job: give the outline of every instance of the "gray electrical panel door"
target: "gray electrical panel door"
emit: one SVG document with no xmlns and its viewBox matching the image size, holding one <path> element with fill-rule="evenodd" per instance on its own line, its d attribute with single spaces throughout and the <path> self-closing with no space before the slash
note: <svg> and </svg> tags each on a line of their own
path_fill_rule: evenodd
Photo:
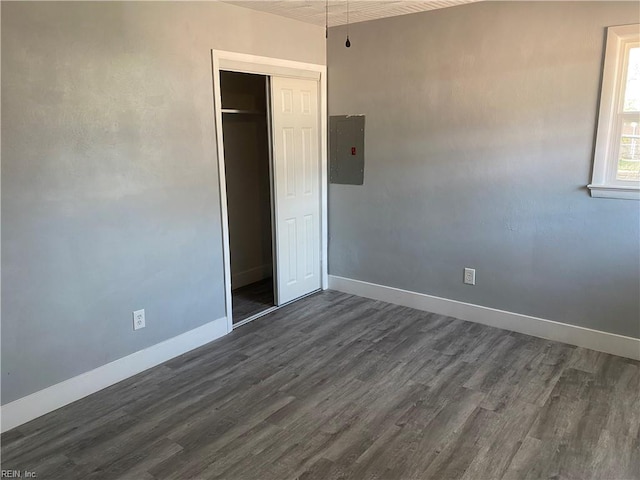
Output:
<svg viewBox="0 0 640 480">
<path fill-rule="evenodd" d="M 351 115 L 347 116 L 330 116 L 330 182 L 336 184 L 363 185 L 364 181 L 364 137 L 365 115 Z"/>
</svg>

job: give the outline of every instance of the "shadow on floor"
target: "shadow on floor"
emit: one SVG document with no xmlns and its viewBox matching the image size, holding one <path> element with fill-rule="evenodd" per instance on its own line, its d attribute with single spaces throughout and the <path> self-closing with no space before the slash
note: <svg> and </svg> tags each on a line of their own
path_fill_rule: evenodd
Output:
<svg viewBox="0 0 640 480">
<path fill-rule="evenodd" d="M 273 306 L 274 306 L 273 279 L 269 278 L 238 288 L 232 292 L 233 323 L 237 323 Z"/>
</svg>

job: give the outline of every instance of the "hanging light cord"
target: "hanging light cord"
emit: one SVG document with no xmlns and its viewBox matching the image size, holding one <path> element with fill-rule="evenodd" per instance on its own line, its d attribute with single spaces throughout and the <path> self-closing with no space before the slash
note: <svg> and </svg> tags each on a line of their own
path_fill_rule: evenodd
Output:
<svg viewBox="0 0 640 480">
<path fill-rule="evenodd" d="M 329 0 L 326 0 L 325 11 L 325 38 L 328 39 L 328 16 Z"/>
<path fill-rule="evenodd" d="M 347 13 L 346 11 L 347 17 L 347 38 L 349 34 L 349 0 L 347 0 Z"/>
<path fill-rule="evenodd" d="M 349 39 L 349 0 L 347 0 L 347 35 L 345 45 L 348 49 L 351 45 L 351 43 Z"/>
</svg>

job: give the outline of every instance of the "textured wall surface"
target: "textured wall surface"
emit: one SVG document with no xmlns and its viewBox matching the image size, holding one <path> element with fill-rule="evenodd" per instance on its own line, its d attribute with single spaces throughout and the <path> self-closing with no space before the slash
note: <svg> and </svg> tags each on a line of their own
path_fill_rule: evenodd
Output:
<svg viewBox="0 0 640 480">
<path fill-rule="evenodd" d="M 323 64 L 325 59 L 324 29 L 243 8 L 214 2 L 2 2 L 2 400 L 4 404 L 224 316 L 223 262 L 213 113 L 210 48 Z M 132 310 L 146 308 L 146 329 L 132 332 Z"/>
<path fill-rule="evenodd" d="M 591 198 L 586 187 L 590 180 L 603 51 L 606 26 L 639 22 L 640 8 L 637 2 L 485 2 L 352 25 L 350 29 L 351 49 L 344 48 L 345 28 L 331 28 L 328 45 L 329 115 L 366 114 L 366 164 L 364 186 L 330 185 L 330 273 L 337 275 L 640 338 L 640 201 Z M 477 269 L 477 286 L 462 284 L 464 266 Z"/>
</svg>

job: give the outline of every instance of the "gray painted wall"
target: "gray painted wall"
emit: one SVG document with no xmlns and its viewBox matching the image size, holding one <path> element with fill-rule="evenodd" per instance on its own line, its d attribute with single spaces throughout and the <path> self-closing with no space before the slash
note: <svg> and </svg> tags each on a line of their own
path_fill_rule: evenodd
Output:
<svg viewBox="0 0 640 480">
<path fill-rule="evenodd" d="M 330 274 L 352 278 L 640 338 L 640 201 L 590 198 L 586 187 L 590 180 L 601 67 L 606 26 L 637 22 L 640 14 L 638 2 L 575 2 L 561 3 L 485 2 L 352 25 L 350 29 L 351 49 L 344 48 L 345 28 L 331 28 L 328 45 L 329 115 L 366 114 L 366 160 L 364 186 L 330 185 Z M 462 284 L 464 266 L 477 268 L 477 286 Z"/>
<path fill-rule="evenodd" d="M 210 48 L 324 64 L 325 58 L 324 29 L 243 8 L 218 3 L 110 2 L 2 2 L 2 375 L 2 404 L 19 398 L 219 318 L 225 314 L 218 182 L 213 117 Z M 146 329 L 132 332 L 132 310 L 146 308 Z"/>
</svg>

